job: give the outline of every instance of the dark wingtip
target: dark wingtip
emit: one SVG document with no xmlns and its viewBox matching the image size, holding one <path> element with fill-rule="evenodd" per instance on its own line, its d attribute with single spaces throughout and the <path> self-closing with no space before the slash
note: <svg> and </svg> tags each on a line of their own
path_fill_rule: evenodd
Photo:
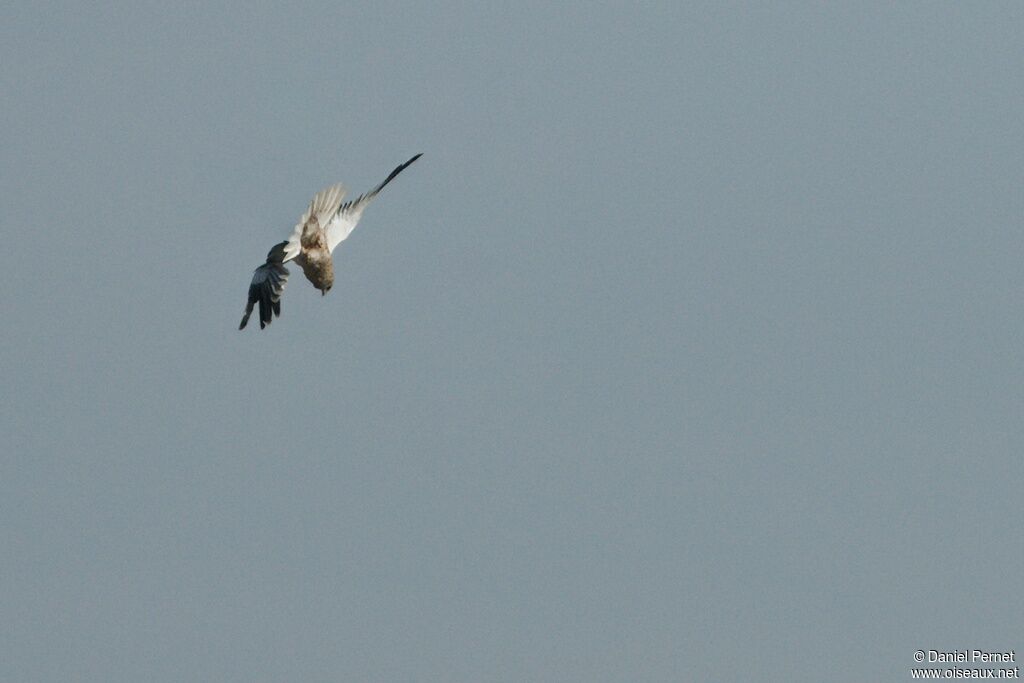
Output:
<svg viewBox="0 0 1024 683">
<path fill-rule="evenodd" d="M 400 173 L 419 158 L 423 155 L 419 153 L 407 161 L 395 168 L 385 180 L 373 190 L 359 198 L 356 202 L 364 201 L 368 201 L 374 197 Z"/>
<path fill-rule="evenodd" d="M 417 154 L 401 165 L 395 170 L 394 175 L 397 175 L 401 171 L 408 167 L 417 160 L 424 154 L 418 152 Z"/>
</svg>

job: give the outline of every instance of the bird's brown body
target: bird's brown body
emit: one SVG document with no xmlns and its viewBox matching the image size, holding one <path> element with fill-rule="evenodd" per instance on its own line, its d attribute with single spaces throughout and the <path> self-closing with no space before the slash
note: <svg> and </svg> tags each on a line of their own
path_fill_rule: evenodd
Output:
<svg viewBox="0 0 1024 683">
<path fill-rule="evenodd" d="M 318 289 L 324 294 L 332 288 L 334 280 L 333 259 L 327 244 L 324 232 L 316 223 L 315 217 L 301 238 L 302 251 L 295 261 L 301 268 L 306 278 Z"/>
</svg>

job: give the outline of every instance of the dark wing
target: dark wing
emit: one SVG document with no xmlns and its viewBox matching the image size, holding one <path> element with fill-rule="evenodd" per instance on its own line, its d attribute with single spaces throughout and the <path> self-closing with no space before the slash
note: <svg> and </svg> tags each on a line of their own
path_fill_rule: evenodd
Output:
<svg viewBox="0 0 1024 683">
<path fill-rule="evenodd" d="M 283 242 L 274 246 L 268 254 L 266 263 L 255 269 L 248 293 L 248 299 L 244 314 L 238 330 L 244 329 L 256 303 L 259 302 L 260 322 L 260 329 L 264 328 L 272 322 L 273 316 L 280 316 L 280 300 L 289 275 L 288 269 L 284 266 L 285 248 L 288 242 Z"/>
</svg>

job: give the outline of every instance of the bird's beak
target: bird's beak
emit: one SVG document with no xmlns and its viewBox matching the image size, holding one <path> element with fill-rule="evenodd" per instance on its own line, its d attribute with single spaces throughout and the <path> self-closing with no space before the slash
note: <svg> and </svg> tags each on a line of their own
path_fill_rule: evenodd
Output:
<svg viewBox="0 0 1024 683">
<path fill-rule="evenodd" d="M 321 290 L 322 296 L 325 296 L 326 292 L 327 291 L 323 289 Z"/>
</svg>

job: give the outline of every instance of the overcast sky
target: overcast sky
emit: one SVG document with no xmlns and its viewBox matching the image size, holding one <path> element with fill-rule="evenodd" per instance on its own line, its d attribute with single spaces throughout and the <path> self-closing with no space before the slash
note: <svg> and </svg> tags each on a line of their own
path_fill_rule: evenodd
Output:
<svg viewBox="0 0 1024 683">
<path fill-rule="evenodd" d="M 495 681 L 906 680 L 917 649 L 1024 650 L 1024 377 L 1023 6 L 1018 3 L 280 3 L 13 3 L 0 9 L 0 226 L 7 249 L 0 326 L 0 679 L 7 681 Z M 294 269 L 277 322 L 237 331 L 252 270 L 289 233 L 317 189 L 338 181 L 360 194 L 418 151 L 425 155 L 387 187 L 335 255 L 336 285 L 324 298 Z"/>
</svg>

